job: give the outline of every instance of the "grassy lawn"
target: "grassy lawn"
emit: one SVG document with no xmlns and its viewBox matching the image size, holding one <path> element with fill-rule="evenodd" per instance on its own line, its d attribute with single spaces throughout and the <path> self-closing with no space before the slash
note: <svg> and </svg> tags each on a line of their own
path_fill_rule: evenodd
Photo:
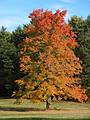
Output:
<svg viewBox="0 0 90 120">
<path fill-rule="evenodd" d="M 62 102 L 64 101 L 58 102 L 52 102 L 50 108 L 50 110 L 45 110 L 45 103 L 32 103 L 28 100 L 25 100 L 23 104 L 17 105 L 19 104 L 14 104 L 15 100 L 13 99 L 0 99 L 0 120 L 2 119 L 5 120 L 7 117 L 7 120 L 20 120 L 20 117 L 23 120 L 77 120 L 75 119 L 80 120 L 88 120 L 86 119 L 90 120 L 90 103 L 83 103 L 67 102 Z"/>
</svg>

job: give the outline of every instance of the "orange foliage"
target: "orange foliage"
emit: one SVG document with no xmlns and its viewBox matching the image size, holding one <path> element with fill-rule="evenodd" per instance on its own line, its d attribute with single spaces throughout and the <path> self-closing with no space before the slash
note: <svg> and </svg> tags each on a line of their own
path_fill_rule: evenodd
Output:
<svg viewBox="0 0 90 120">
<path fill-rule="evenodd" d="M 77 44 L 76 45 L 75 37 L 74 33 L 71 30 L 70 26 L 65 23 L 64 21 L 64 17 L 66 13 L 66 11 L 62 11 L 58 10 L 54 13 L 51 11 L 46 10 L 46 11 L 39 9 L 39 10 L 32 11 L 34 12 L 28 17 L 30 18 L 32 23 L 28 26 L 26 27 L 25 32 L 28 36 L 21 44 L 22 47 L 20 53 L 20 67 L 21 71 L 25 73 L 28 76 L 20 80 L 16 81 L 19 86 L 18 97 L 23 98 L 29 98 L 32 100 L 38 100 L 43 101 L 47 100 L 50 96 L 61 96 L 64 98 L 68 98 L 77 100 L 80 102 L 86 101 L 87 97 L 85 93 L 85 90 L 82 89 L 80 85 L 80 80 L 79 75 L 82 71 L 82 67 L 81 67 L 79 59 L 77 58 L 71 48 L 75 48 Z"/>
</svg>

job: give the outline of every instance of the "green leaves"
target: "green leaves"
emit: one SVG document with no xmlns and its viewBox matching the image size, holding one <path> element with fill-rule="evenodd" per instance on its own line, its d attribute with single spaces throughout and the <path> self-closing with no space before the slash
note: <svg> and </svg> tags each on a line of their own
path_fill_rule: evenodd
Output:
<svg viewBox="0 0 90 120">
<path fill-rule="evenodd" d="M 5 28 L 2 27 L 0 31 L 0 80 L 2 84 L 3 87 L 8 85 L 10 84 L 12 86 L 11 84 L 13 83 L 13 79 L 15 79 L 16 73 L 15 64 L 17 61 L 17 55 L 18 57 L 17 52 L 17 50 L 13 43 L 11 41 L 11 33 L 7 32 Z M 6 87 L 5 87 L 6 89 L 8 88 Z"/>
</svg>

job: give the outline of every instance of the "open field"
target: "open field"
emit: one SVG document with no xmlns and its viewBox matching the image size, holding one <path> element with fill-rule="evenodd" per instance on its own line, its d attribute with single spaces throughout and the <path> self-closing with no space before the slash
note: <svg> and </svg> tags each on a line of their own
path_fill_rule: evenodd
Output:
<svg viewBox="0 0 90 120">
<path fill-rule="evenodd" d="M 76 119 L 79 120 L 83 120 L 87 119 L 90 120 L 90 103 L 83 103 L 67 102 L 62 102 L 64 101 L 58 102 L 52 102 L 50 108 L 50 110 L 45 110 L 45 103 L 30 103 L 30 101 L 29 100 L 25 100 L 23 104 L 17 105 L 19 104 L 14 104 L 15 100 L 13 99 L 0 99 L 0 120 L 3 119 L 3 120 L 7 118 L 9 118 L 8 120 L 12 120 L 10 118 L 14 118 L 13 119 L 16 118 L 15 120 L 19 119 L 20 118 L 25 118 L 21 120 L 28 120 L 30 119 L 28 118 L 33 118 L 29 120 L 52 120 L 52 119 L 57 120 L 55 119 L 62 120 L 67 120 L 71 119 L 72 120 Z M 43 119 L 40 119 L 41 118 Z"/>
</svg>

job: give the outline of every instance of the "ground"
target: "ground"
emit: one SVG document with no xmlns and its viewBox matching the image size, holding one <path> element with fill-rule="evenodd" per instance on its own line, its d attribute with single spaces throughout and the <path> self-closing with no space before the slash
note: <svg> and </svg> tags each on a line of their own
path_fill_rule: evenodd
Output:
<svg viewBox="0 0 90 120">
<path fill-rule="evenodd" d="M 0 119 L 9 118 L 19 118 L 17 119 L 22 118 L 49 118 L 47 119 L 51 118 L 50 120 L 55 118 L 56 120 L 57 118 L 61 120 L 62 119 L 67 118 L 64 120 L 73 119 L 71 120 L 75 119 L 79 119 L 78 120 L 89 118 L 87 119 L 90 120 L 90 104 L 89 102 L 85 103 L 68 102 L 63 101 L 59 102 L 52 102 L 50 108 L 50 110 L 45 110 L 45 103 L 33 103 L 28 100 L 24 100 L 24 103 L 23 103 L 19 105 L 20 104 L 15 104 L 15 99 L 0 99 Z"/>
</svg>

